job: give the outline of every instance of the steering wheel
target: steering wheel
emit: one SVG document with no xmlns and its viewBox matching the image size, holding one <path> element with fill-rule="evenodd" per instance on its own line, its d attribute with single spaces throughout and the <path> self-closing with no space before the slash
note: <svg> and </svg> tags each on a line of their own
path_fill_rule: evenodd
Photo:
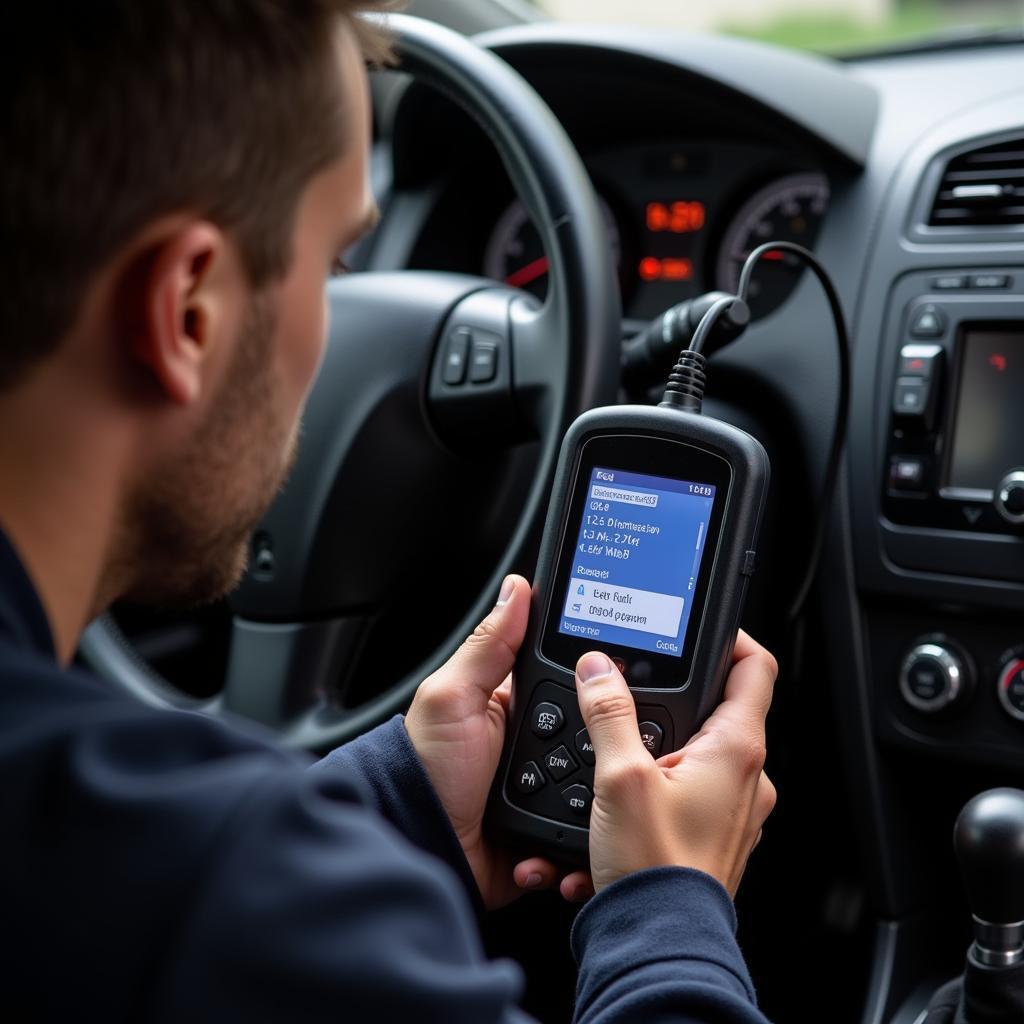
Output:
<svg viewBox="0 0 1024 1024">
<path fill-rule="evenodd" d="M 250 568 L 230 601 L 234 620 L 225 686 L 215 700 L 200 702 L 176 690 L 139 658 L 108 614 L 91 625 L 82 639 L 80 655 L 110 682 L 153 705 L 244 716 L 275 729 L 287 745 L 323 750 L 352 738 L 408 705 L 419 682 L 443 663 L 489 610 L 504 574 L 531 561 L 560 445 L 566 426 L 584 409 L 614 401 L 620 373 L 620 300 L 602 216 L 582 163 L 558 121 L 526 81 L 503 61 L 447 28 L 411 16 L 390 16 L 403 71 L 452 99 L 487 132 L 541 237 L 550 262 L 549 292 L 543 304 L 524 292 L 469 275 L 430 272 L 358 273 L 328 283 L 329 335 L 321 371 L 305 409 L 302 447 L 291 477 L 254 536 Z M 411 581 L 444 571 L 444 559 L 457 558 L 460 545 L 438 540 L 487 520 L 486 500 L 515 503 L 515 527 L 485 584 L 461 620 L 424 660 L 357 707 L 346 707 L 345 693 L 366 629 Z M 522 489 L 501 489 L 500 460 L 530 442 L 537 453 L 532 475 Z"/>
</svg>

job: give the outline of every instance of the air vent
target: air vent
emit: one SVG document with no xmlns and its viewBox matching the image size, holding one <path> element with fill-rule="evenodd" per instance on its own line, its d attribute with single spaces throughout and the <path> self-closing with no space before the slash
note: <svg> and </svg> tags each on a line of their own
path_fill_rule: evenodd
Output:
<svg viewBox="0 0 1024 1024">
<path fill-rule="evenodd" d="M 1018 138 L 956 156 L 946 166 L 933 203 L 929 221 L 930 226 L 951 227 L 967 227 L 1013 225 L 1024 225 L 1024 138 Z"/>
</svg>

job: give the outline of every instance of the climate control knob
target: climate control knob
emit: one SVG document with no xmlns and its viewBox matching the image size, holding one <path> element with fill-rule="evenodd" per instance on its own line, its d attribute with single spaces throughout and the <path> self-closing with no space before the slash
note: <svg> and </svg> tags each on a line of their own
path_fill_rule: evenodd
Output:
<svg viewBox="0 0 1024 1024">
<path fill-rule="evenodd" d="M 997 685 L 997 695 L 1003 709 L 1013 718 L 1024 721 L 1024 647 L 1017 647 L 1003 654 Z"/>
<path fill-rule="evenodd" d="M 994 493 L 994 505 L 1001 516 L 1010 523 L 1016 525 L 1024 524 L 1024 469 L 1015 469 L 1005 475 L 998 485 Z"/>
<path fill-rule="evenodd" d="M 923 639 L 911 649 L 902 662 L 899 680 L 900 691 L 905 701 L 917 711 L 930 714 L 942 712 L 967 699 L 973 680 L 969 660 L 965 654 L 945 638 Z"/>
</svg>

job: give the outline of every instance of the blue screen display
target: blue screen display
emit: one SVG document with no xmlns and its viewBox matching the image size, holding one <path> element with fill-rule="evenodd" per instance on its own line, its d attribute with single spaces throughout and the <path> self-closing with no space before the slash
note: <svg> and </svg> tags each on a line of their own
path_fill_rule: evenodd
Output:
<svg viewBox="0 0 1024 1024">
<path fill-rule="evenodd" d="M 716 491 L 713 485 L 595 467 L 591 473 L 559 626 L 560 633 L 583 639 L 606 642 L 672 656 L 681 656 Z"/>
</svg>

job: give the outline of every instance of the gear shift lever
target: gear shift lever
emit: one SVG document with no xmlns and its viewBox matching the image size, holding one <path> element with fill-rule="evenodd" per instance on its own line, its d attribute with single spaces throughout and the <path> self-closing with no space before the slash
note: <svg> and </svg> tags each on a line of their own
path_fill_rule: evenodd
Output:
<svg viewBox="0 0 1024 1024">
<path fill-rule="evenodd" d="M 954 831 L 954 844 L 974 922 L 975 940 L 968 955 L 987 967 L 1009 967 L 1024 960 L 1024 792 L 1002 787 L 979 794 L 966 804 L 957 820 Z"/>
<path fill-rule="evenodd" d="M 954 829 L 954 844 L 973 918 L 975 938 L 968 951 L 965 973 L 939 989 L 930 1002 L 925 1024 L 1004 1024 L 1024 1020 L 1024 791 L 1003 788 L 986 791 L 971 799 L 961 811 Z"/>
</svg>

